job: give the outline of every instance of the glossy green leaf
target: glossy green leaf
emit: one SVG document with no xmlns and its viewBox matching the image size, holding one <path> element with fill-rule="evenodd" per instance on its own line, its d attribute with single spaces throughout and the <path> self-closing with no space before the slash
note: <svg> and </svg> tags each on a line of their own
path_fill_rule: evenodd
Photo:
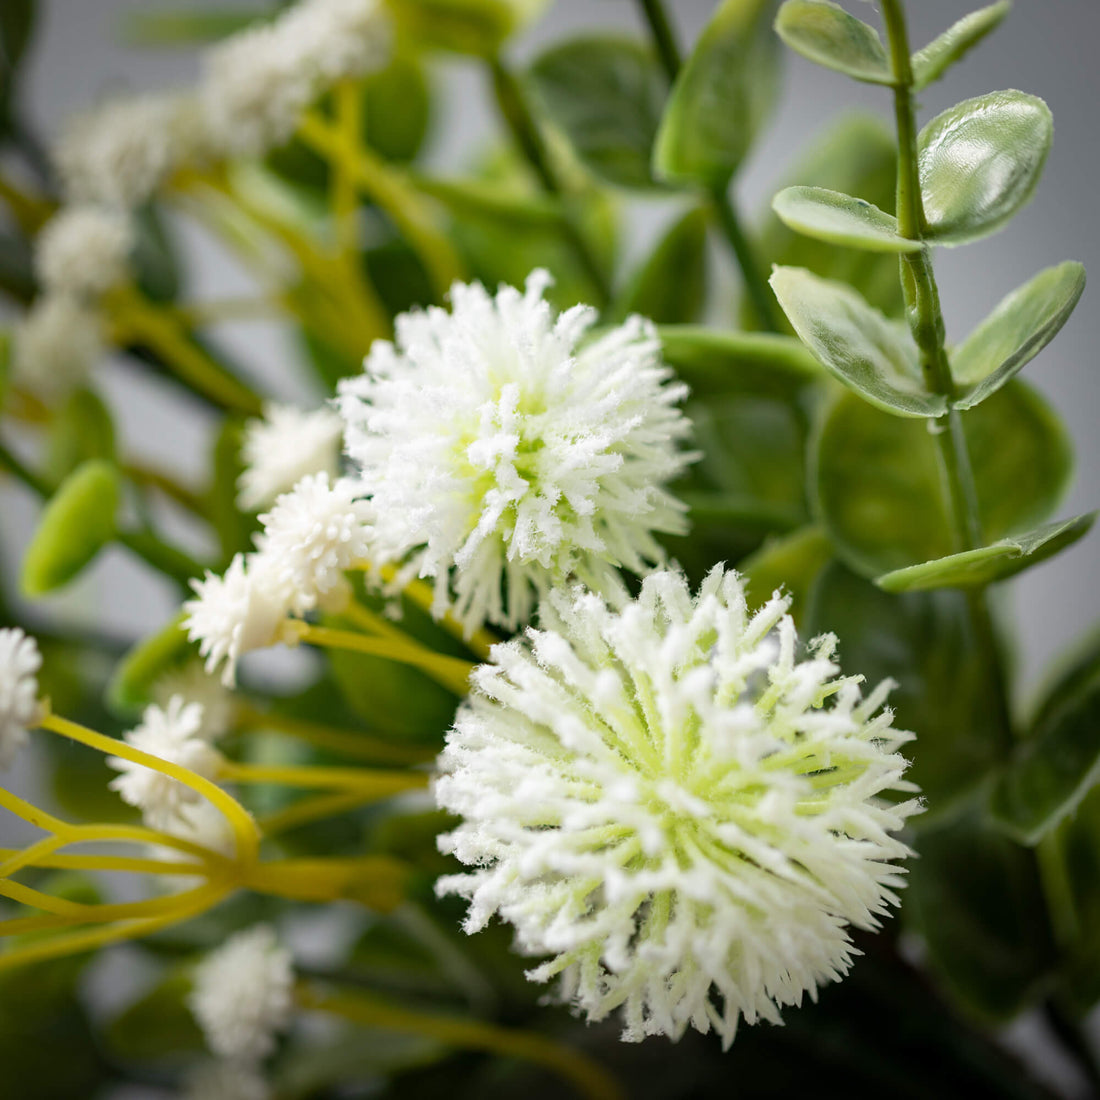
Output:
<svg viewBox="0 0 1100 1100">
<path fill-rule="evenodd" d="M 877 252 L 902 253 L 919 251 L 923 247 L 920 242 L 899 236 L 896 219 L 872 204 L 852 196 L 817 187 L 795 186 L 779 192 L 773 201 L 773 208 L 784 224 L 801 233 L 830 243 Z"/>
<path fill-rule="evenodd" d="M 1036 187 L 1053 139 L 1053 121 L 1049 108 L 1041 99 L 1018 91 L 1001 91 L 962 102 L 933 119 L 919 135 L 919 168 L 929 240 L 953 246 L 984 237 L 1000 229 L 1030 199 Z"/>
<path fill-rule="evenodd" d="M 926 811 L 910 823 L 920 831 L 950 812 L 1003 762 L 997 723 L 996 683 L 975 636 L 965 594 L 949 590 L 888 595 L 835 560 L 820 573 L 808 597 L 803 635 L 833 632 L 839 637 L 840 662 L 845 671 L 863 675 L 872 687 L 888 677 L 898 684 L 889 697 L 897 728 L 914 731 L 918 736 L 902 750 L 913 763 L 907 777 L 919 785 L 926 800 Z"/>
<path fill-rule="evenodd" d="M 59 483 L 84 462 L 90 459 L 114 460 L 116 455 L 115 431 L 110 411 L 99 396 L 92 389 L 80 388 L 71 393 L 57 411 L 50 426 L 45 472 L 52 481 Z"/>
<path fill-rule="evenodd" d="M 1011 0 L 1000 1 L 966 15 L 911 58 L 915 90 L 920 91 L 942 76 L 947 69 L 960 60 L 987 35 L 998 26 L 1011 9 Z"/>
<path fill-rule="evenodd" d="M 540 11 L 544 0 L 385 0 L 398 27 L 416 45 L 483 57 L 494 57 L 507 39 Z"/>
<path fill-rule="evenodd" d="M 153 701 L 153 688 L 158 679 L 194 655 L 194 649 L 188 641 L 183 625 L 185 615 L 181 612 L 157 632 L 142 640 L 129 650 L 116 667 L 107 689 L 107 699 L 110 706 L 119 713 L 128 714 L 138 711 Z"/>
<path fill-rule="evenodd" d="M 791 613 L 800 626 L 812 586 L 833 555 L 832 545 L 825 531 L 820 526 L 806 526 L 787 535 L 769 540 L 760 550 L 738 564 L 738 571 L 745 580 L 747 598 L 750 608 L 760 606 L 779 590 L 789 593 L 792 598 Z"/>
<path fill-rule="evenodd" d="M 673 223 L 647 259 L 632 276 L 616 307 L 619 318 L 635 313 L 648 318 L 658 324 L 685 324 L 696 320 L 704 307 L 706 294 L 706 253 L 708 222 L 705 210 L 693 209 Z"/>
<path fill-rule="evenodd" d="M 856 571 L 871 577 L 954 554 L 950 518 L 944 501 L 938 448 L 925 423 L 888 416 L 853 394 L 841 394 L 826 412 L 817 437 L 810 483 L 818 511 L 840 555 Z M 1048 521 L 1067 487 L 1072 468 L 1072 450 L 1064 428 L 1051 407 L 1018 378 L 962 417 L 977 486 L 982 531 L 991 542 Z"/>
<path fill-rule="evenodd" d="M 786 0 L 779 12 L 775 25 L 779 37 L 791 48 L 813 62 L 861 81 L 879 84 L 892 84 L 893 76 L 890 61 L 877 31 L 829 0 Z"/>
<path fill-rule="evenodd" d="M 805 269 L 776 267 L 769 282 L 790 322 L 804 343 L 830 373 L 873 405 L 899 416 L 928 418 L 942 415 L 948 407 L 945 398 L 927 391 L 918 360 L 917 348 L 904 324 L 893 322 L 869 305 L 859 294 L 840 283 L 819 278 Z"/>
<path fill-rule="evenodd" d="M 1086 278 L 1084 267 L 1079 263 L 1071 261 L 1044 270 L 1029 282 L 1006 297 L 984 321 L 951 356 L 951 368 L 959 394 L 955 401 L 957 407 L 965 409 L 976 405 L 1005 383 L 1035 357 L 1058 333 L 1072 314 L 1084 290 Z"/>
<path fill-rule="evenodd" d="M 780 81 L 780 49 L 771 26 L 776 6 L 774 0 L 721 0 L 675 82 L 662 119 L 654 151 L 654 170 L 659 179 L 724 189 L 743 162 L 776 104 Z"/>
<path fill-rule="evenodd" d="M 1100 653 L 1094 651 L 1054 688 L 1027 740 L 1023 742 L 997 782 L 990 799 L 990 811 L 995 822 L 1021 843 L 1036 844 L 1073 811 L 1100 779 Z"/>
<path fill-rule="evenodd" d="M 263 13 L 255 10 L 227 10 L 211 6 L 208 10 L 132 10 L 125 13 L 122 25 L 123 39 L 129 44 L 145 47 L 189 47 L 214 42 L 237 32 L 263 19 Z"/>
<path fill-rule="evenodd" d="M 538 57 L 530 69 L 531 80 L 549 118 L 563 131 L 580 160 L 599 177 L 611 183 L 628 188 L 645 188 L 654 185 L 650 167 L 653 144 L 665 95 L 663 78 L 652 52 L 637 42 L 622 37 L 605 36 L 576 38 L 551 48 Z"/>
<path fill-rule="evenodd" d="M 77 576 L 116 534 L 116 516 L 120 500 L 119 472 L 110 462 L 91 460 L 83 465 L 62 484 L 46 506 L 23 560 L 21 579 L 21 589 L 28 597 L 39 597 L 60 588 Z"/>
<path fill-rule="evenodd" d="M 977 811 L 920 833 L 917 859 L 910 863 L 904 913 L 926 940 L 930 965 L 942 983 L 968 1007 L 991 1021 L 1008 1021 L 1041 993 L 1056 964 L 1056 954 L 1046 914 L 1042 887 L 1033 855 L 990 828 Z"/>
<path fill-rule="evenodd" d="M 889 592 L 917 591 L 935 588 L 982 586 L 1011 577 L 1047 560 L 1085 536 L 1093 526 L 1096 512 L 1042 527 L 1034 531 L 1005 538 L 990 545 L 891 572 L 876 579 L 878 586 Z"/>
</svg>

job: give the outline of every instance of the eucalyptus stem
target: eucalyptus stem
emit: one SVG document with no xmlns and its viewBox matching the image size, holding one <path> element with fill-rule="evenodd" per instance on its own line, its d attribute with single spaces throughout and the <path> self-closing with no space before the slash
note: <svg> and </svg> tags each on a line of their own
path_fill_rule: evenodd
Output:
<svg viewBox="0 0 1100 1100">
<path fill-rule="evenodd" d="M 781 315 L 754 248 L 743 229 L 739 215 L 726 187 L 715 188 L 711 194 L 712 207 L 725 238 L 730 246 L 742 274 L 746 292 L 761 325 L 768 331 L 776 333 L 781 331 Z"/>
<path fill-rule="evenodd" d="M 675 32 L 663 4 L 662 0 L 639 0 L 644 17 L 649 27 L 657 56 L 671 84 L 677 78 L 682 61 L 680 48 L 675 36 Z"/>
<path fill-rule="evenodd" d="M 577 222 L 567 189 L 560 179 L 520 81 L 498 56 L 489 63 L 493 89 L 498 108 L 517 146 L 534 171 L 543 189 L 560 200 L 563 207 L 563 224 L 567 242 L 585 272 L 598 296 L 598 305 L 603 308 L 612 300 L 613 290 L 607 274 Z"/>
</svg>

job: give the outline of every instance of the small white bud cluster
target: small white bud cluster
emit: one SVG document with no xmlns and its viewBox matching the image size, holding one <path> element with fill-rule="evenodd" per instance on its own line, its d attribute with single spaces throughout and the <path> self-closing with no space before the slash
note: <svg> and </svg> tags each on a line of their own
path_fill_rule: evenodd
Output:
<svg viewBox="0 0 1100 1100">
<path fill-rule="evenodd" d="M 64 208 L 45 225 L 36 240 L 35 263 L 39 283 L 48 295 L 66 295 L 92 302 L 116 285 L 128 279 L 130 274 L 129 259 L 135 243 L 133 228 L 126 216 L 105 207 L 89 205 L 76 205 Z"/>
<path fill-rule="evenodd" d="M 2 628 L 0 632 L 0 771 L 8 769 L 27 740 L 28 730 L 35 722 L 39 709 L 37 673 L 41 667 L 41 656 L 36 641 L 19 628 Z"/>
</svg>

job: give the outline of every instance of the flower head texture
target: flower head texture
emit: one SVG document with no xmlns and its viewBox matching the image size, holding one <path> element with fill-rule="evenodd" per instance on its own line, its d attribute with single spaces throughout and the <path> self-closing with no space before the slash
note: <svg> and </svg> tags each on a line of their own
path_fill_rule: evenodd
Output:
<svg viewBox="0 0 1100 1100">
<path fill-rule="evenodd" d="M 271 505 L 279 495 L 292 489 L 303 476 L 325 472 L 335 479 L 338 472 L 343 422 L 336 413 L 326 408 L 305 412 L 291 406 L 270 405 L 265 408 L 264 419 L 252 419 L 246 424 L 241 449 L 244 470 L 239 479 L 238 505 L 245 510 L 254 510 Z"/>
<path fill-rule="evenodd" d="M 164 709 L 154 704 L 145 709 L 141 723 L 124 736 L 127 744 L 171 764 L 186 768 L 209 780 L 216 772 L 219 756 L 201 736 L 202 710 L 199 704 L 188 704 L 176 695 Z M 109 785 L 125 802 L 141 809 L 147 821 L 155 828 L 170 828 L 173 821 L 182 819 L 184 806 L 198 801 L 201 797 L 185 784 L 159 770 L 118 757 L 108 757 L 107 764 L 121 773 Z"/>
<path fill-rule="evenodd" d="M 197 735 L 210 743 L 216 743 L 234 726 L 239 703 L 233 693 L 217 678 L 206 672 L 201 661 L 192 660 L 165 673 L 156 680 L 152 692 L 153 701 L 162 707 L 166 707 L 174 696 L 179 696 L 187 703 L 196 703 L 202 706 L 202 723 Z"/>
<path fill-rule="evenodd" d="M 273 1051 L 275 1035 L 289 1024 L 292 1008 L 293 965 L 290 953 L 279 944 L 274 930 L 268 925 L 258 925 L 232 937 L 222 946 L 207 956 L 196 970 L 190 1007 L 203 1031 L 209 1048 L 219 1056 L 249 1062 L 259 1061 Z"/>
<path fill-rule="evenodd" d="M 26 742 L 28 728 L 34 724 L 39 709 L 37 674 L 41 666 L 41 657 L 36 641 L 19 628 L 2 628 L 0 632 L 0 772 L 10 767 L 19 751 Z"/>
<path fill-rule="evenodd" d="M 496 914 L 514 925 L 520 951 L 552 957 L 528 974 L 535 981 L 560 976 L 560 995 L 595 1021 L 621 1008 L 628 1041 L 659 1033 L 677 1038 L 690 1026 L 732 1041 L 739 1019 L 779 1021 L 779 1010 L 846 972 L 853 954 L 847 926 L 870 929 L 896 897 L 906 846 L 893 836 L 919 807 L 913 799 L 896 805 L 879 796 L 915 789 L 901 778 L 907 763 L 895 750 L 912 735 L 894 729 L 883 705 L 889 682 L 862 698 L 859 677 L 839 676 L 831 635 L 816 640 L 801 661 L 787 601 L 778 597 L 750 616 L 740 579 L 718 567 L 693 598 L 682 576 L 662 571 L 647 577 L 638 598 L 614 609 L 589 592 L 555 593 L 541 615 L 544 628 L 493 649 L 493 663 L 475 673 L 476 690 L 460 711 L 442 758 L 436 801 L 464 821 L 440 843 L 472 870 L 439 880 L 438 889 L 470 900 L 467 930 L 473 933 Z"/>
<path fill-rule="evenodd" d="M 101 207 L 87 205 L 64 208 L 45 225 L 36 242 L 35 264 L 39 279 L 48 292 L 94 299 L 130 276 L 129 258 L 135 242 L 132 226 L 126 216 Z"/>
<path fill-rule="evenodd" d="M 188 1079 L 184 1100 L 269 1100 L 271 1093 L 266 1080 L 253 1065 L 228 1060 L 206 1062 L 192 1073 Z"/>
<path fill-rule="evenodd" d="M 676 405 L 686 394 L 662 363 L 653 326 L 636 317 L 587 344 L 583 340 L 596 319 L 595 311 L 581 305 L 557 317 L 544 297 L 550 276 L 536 271 L 523 292 L 503 286 L 494 297 L 478 284 L 454 286 L 451 313 L 437 308 L 398 317 L 396 344 L 375 342 L 363 375 L 342 383 L 339 396 L 347 450 L 377 511 L 371 558 L 434 579 L 437 614 L 450 608 L 470 632 L 486 621 L 513 629 L 529 618 L 537 596 L 552 585 L 572 577 L 599 591 L 617 587 L 619 565 L 640 574 L 663 557 L 654 533 L 685 531 L 684 508 L 666 488 L 693 458 L 679 448 L 691 427 Z"/>
<path fill-rule="evenodd" d="M 97 311 L 72 295 L 51 294 L 40 298 L 15 328 L 13 346 L 15 375 L 24 386 L 47 400 L 65 395 L 81 384 L 104 353 L 101 317 Z"/>
</svg>

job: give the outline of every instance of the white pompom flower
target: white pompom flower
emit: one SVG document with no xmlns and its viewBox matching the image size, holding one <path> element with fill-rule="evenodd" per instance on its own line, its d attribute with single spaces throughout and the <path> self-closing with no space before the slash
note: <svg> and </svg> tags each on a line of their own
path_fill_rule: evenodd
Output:
<svg viewBox="0 0 1100 1100">
<path fill-rule="evenodd" d="M 127 216 L 103 207 L 88 205 L 65 207 L 46 224 L 36 240 L 35 265 L 39 280 L 49 293 L 94 299 L 130 277 L 130 256 L 135 244 L 133 228 Z"/>
<path fill-rule="evenodd" d="M 345 421 L 346 449 L 377 512 L 372 559 L 434 580 L 436 614 L 450 609 L 470 633 L 486 621 L 512 630 L 529 619 L 537 597 L 556 584 L 575 578 L 598 591 L 619 587 L 618 567 L 641 574 L 664 557 L 654 534 L 685 532 L 685 508 L 666 488 L 694 457 L 679 448 L 692 426 L 677 406 L 687 393 L 662 362 L 654 326 L 637 317 L 586 343 L 597 312 L 581 305 L 556 317 L 544 294 L 552 279 L 540 270 L 529 277 L 525 292 L 503 286 L 494 297 L 478 284 L 453 286 L 451 312 L 435 308 L 398 317 L 396 344 L 375 342 L 363 375 L 341 383 L 339 406 Z"/>
<path fill-rule="evenodd" d="M 238 481 L 238 505 L 248 512 L 271 505 L 279 495 L 292 489 L 302 477 L 325 472 L 334 478 L 338 473 L 343 425 L 339 415 L 326 407 L 306 412 L 290 406 L 271 404 L 264 409 L 264 419 L 254 419 L 246 422 L 241 450 L 244 469 Z"/>
<path fill-rule="evenodd" d="M 37 675 L 42 663 L 37 642 L 20 628 L 2 628 L 0 632 L 0 771 L 8 770 L 27 740 L 29 728 L 35 724 L 40 710 Z"/>
<path fill-rule="evenodd" d="M 303 478 L 291 491 L 280 496 L 270 512 L 259 517 L 264 529 L 257 539 L 257 552 L 252 557 L 275 582 L 285 604 L 293 614 L 301 616 L 318 607 L 331 611 L 340 611 L 350 596 L 350 587 L 345 574 L 355 563 L 363 560 L 368 552 L 373 514 L 372 505 L 360 498 L 358 486 L 345 478 L 331 483 L 326 472 Z"/>
<path fill-rule="evenodd" d="M 219 679 L 207 672 L 200 661 L 192 660 L 166 672 L 157 679 L 152 690 L 152 701 L 163 707 L 167 706 L 173 696 L 179 696 L 187 703 L 197 703 L 202 706 L 203 718 L 198 735 L 210 743 L 217 743 L 235 726 L 239 705 L 238 699 Z"/>
<path fill-rule="evenodd" d="M 201 706 L 175 696 L 164 709 L 154 704 L 145 709 L 141 723 L 123 737 L 126 743 L 136 749 L 167 762 L 187 769 L 207 779 L 213 779 L 222 758 L 200 734 L 203 716 Z M 183 820 L 183 807 L 201 800 L 199 794 L 178 780 L 154 768 L 118 757 L 109 757 L 106 763 L 121 774 L 108 784 L 127 803 L 140 809 L 147 822 L 154 828 L 172 829 L 174 821 Z"/>
<path fill-rule="evenodd" d="M 897 750 L 911 735 L 893 728 L 886 682 L 862 698 L 859 677 L 839 675 L 832 635 L 816 639 L 800 661 L 788 600 L 777 597 L 750 616 L 740 579 L 718 567 L 693 598 L 682 576 L 664 571 L 646 577 L 639 597 L 614 610 L 591 593 L 558 591 L 541 614 L 545 628 L 493 649 L 493 664 L 475 672 L 476 690 L 460 711 L 441 760 L 435 791 L 439 806 L 464 818 L 439 844 L 472 870 L 439 880 L 438 890 L 468 898 L 467 932 L 479 930 L 495 913 L 515 926 L 520 951 L 552 957 L 527 975 L 538 982 L 560 976 L 560 996 L 594 1021 L 621 1009 L 627 1041 L 657 1033 L 678 1039 L 689 1026 L 732 1042 L 739 1019 L 779 1022 L 779 1010 L 845 974 L 854 953 L 848 928 L 872 929 L 896 897 L 908 848 L 895 835 L 919 806 L 915 800 L 889 802 L 884 795 L 914 791 Z"/>
<path fill-rule="evenodd" d="M 293 962 L 290 952 L 280 945 L 273 929 L 266 925 L 258 925 L 232 937 L 222 946 L 208 955 L 196 969 L 193 990 L 189 1000 L 190 1008 L 203 1031 L 209 1048 L 217 1055 L 246 1062 L 258 1062 L 274 1050 L 276 1034 L 288 1026 L 292 1015 Z"/>
<path fill-rule="evenodd" d="M 38 299 L 14 330 L 13 353 L 13 375 L 19 383 L 46 400 L 58 399 L 82 384 L 105 351 L 102 333 L 103 324 L 100 313 L 72 295 L 51 294 Z"/>
</svg>

